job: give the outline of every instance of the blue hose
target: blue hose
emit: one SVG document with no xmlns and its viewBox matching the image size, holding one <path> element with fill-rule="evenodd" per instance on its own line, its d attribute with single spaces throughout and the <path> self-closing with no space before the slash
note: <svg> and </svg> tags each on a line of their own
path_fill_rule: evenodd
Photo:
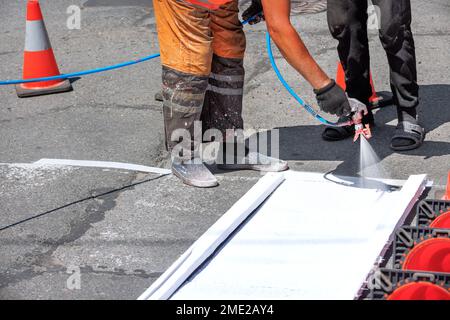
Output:
<svg viewBox="0 0 450 320">
<path fill-rule="evenodd" d="M 161 56 L 157 53 L 137 60 L 133 60 L 126 62 L 106 67 L 65 74 L 63 74 L 56 76 L 28 79 L 0 81 L 0 86 L 5 85 L 13 85 L 27 83 L 40 82 L 73 78 L 118 69 L 148 61 Z M 337 127 L 349 125 L 351 122 L 336 123 L 326 120 L 301 98 L 296 93 L 289 85 L 282 75 L 276 64 L 272 50 L 270 33 L 268 31 L 266 34 L 267 51 L 272 67 L 281 83 L 296 101 L 309 113 L 315 118 L 322 123 L 329 126 Z M 261 16 L 262 13 L 259 13 L 241 23 L 245 25 L 257 17 Z"/>
<path fill-rule="evenodd" d="M 18 84 L 39 82 L 48 81 L 59 80 L 73 78 L 98 73 L 104 72 L 117 69 L 122 68 L 133 65 L 148 61 L 156 58 L 161 55 L 158 53 L 136 60 L 134 60 L 114 65 L 101 68 L 94 69 L 78 72 L 63 74 L 56 76 L 37 78 L 31 79 L 27 79 L 0 81 L 0 85 L 14 85 Z M 242 25 L 245 25 L 263 13 L 259 13 L 254 16 L 242 22 Z"/>
<path fill-rule="evenodd" d="M 159 52 L 158 54 L 154 54 L 137 60 L 134 60 L 114 65 L 106 67 L 89 70 L 78 72 L 66 74 L 62 74 L 57 76 L 47 77 L 33 79 L 21 80 L 16 80 L 0 81 L 0 85 L 12 85 L 17 84 L 38 82 L 45 81 L 58 80 L 78 77 L 91 74 L 104 72 L 129 66 L 143 62 L 151 60 L 160 56 Z"/>
<path fill-rule="evenodd" d="M 319 114 L 308 104 L 301 98 L 297 94 L 287 82 L 282 75 L 275 61 L 272 50 L 271 39 L 269 32 L 266 32 L 266 38 L 267 50 L 269 58 L 271 65 L 281 83 L 296 101 L 309 113 L 315 118 L 322 123 L 329 126 L 335 127 L 339 127 L 346 126 L 352 124 L 349 121 L 345 122 L 332 122 L 324 118 Z"/>
</svg>

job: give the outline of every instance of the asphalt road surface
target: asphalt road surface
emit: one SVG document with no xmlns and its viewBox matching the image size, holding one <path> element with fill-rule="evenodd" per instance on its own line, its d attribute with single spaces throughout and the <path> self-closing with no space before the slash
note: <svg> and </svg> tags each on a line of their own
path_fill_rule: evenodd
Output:
<svg viewBox="0 0 450 320">
<path fill-rule="evenodd" d="M 115 170 L 60 167 L 37 167 L 29 164 L 43 158 L 112 161 L 168 168 L 168 156 L 164 149 L 161 105 L 152 98 L 160 87 L 160 70 L 159 59 L 136 66 L 83 78 L 73 82 L 74 92 L 18 100 L 13 86 L 0 87 L 0 216 L 0 299 L 135 299 L 184 251 L 243 195 L 257 182 L 261 175 L 253 172 L 217 172 L 221 187 L 205 190 L 195 189 L 183 185 L 174 177 Z M 391 178 L 406 179 L 410 174 L 427 173 L 438 187 L 444 185 L 444 178 L 450 167 L 450 28 L 448 21 L 450 6 L 447 0 L 422 1 L 412 0 L 414 18 L 413 29 L 416 41 L 421 98 L 420 117 L 429 134 L 422 148 L 411 152 L 394 153 L 387 147 L 396 125 L 395 108 L 389 107 L 377 111 L 372 145 Z M 113 64 L 159 52 L 151 0 L 42 0 L 41 4 L 52 43 L 61 71 L 66 73 Z M 358 174 L 359 146 L 349 140 L 335 143 L 323 142 L 320 137 L 323 127 L 302 110 L 280 85 L 268 61 L 264 43 L 265 25 L 246 26 L 248 42 L 244 114 L 247 128 L 260 131 L 280 130 L 280 157 L 288 161 L 293 170 L 336 173 L 353 176 Z M 21 78 L 26 1 L 0 0 L 0 80 Z M 329 34 L 325 13 L 295 16 L 293 20 L 313 55 L 330 75 L 336 74 L 336 43 Z M 389 84 L 387 61 L 375 30 L 371 30 L 372 70 L 377 91 L 389 91 Z M 286 63 L 276 50 L 278 63 L 286 78 L 307 101 L 314 101 L 312 90 Z M 71 4 L 81 7 L 81 29 L 67 29 L 67 9 Z"/>
</svg>

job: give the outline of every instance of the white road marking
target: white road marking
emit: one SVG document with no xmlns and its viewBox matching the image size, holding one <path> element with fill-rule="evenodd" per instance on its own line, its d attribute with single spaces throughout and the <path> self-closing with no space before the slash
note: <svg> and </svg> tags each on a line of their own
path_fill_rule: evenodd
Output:
<svg viewBox="0 0 450 320">
<path fill-rule="evenodd" d="M 64 159 L 42 159 L 32 164 L 38 166 L 62 166 L 85 167 L 100 168 L 119 169 L 133 171 L 159 174 L 164 175 L 168 175 L 172 173 L 171 170 L 167 169 L 146 166 L 133 164 L 113 162 L 99 161 L 72 160 Z"/>
</svg>

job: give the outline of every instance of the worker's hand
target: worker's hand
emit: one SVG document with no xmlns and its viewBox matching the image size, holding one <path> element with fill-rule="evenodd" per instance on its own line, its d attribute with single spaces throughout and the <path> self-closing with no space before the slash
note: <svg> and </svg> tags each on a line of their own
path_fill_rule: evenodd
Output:
<svg viewBox="0 0 450 320">
<path fill-rule="evenodd" d="M 262 13 L 259 15 L 249 22 L 250 25 L 256 24 L 264 20 L 263 8 L 262 5 L 261 0 L 252 0 L 252 2 L 250 6 L 247 10 L 245 10 L 241 18 L 245 21 L 251 18 L 260 13 Z"/>
<path fill-rule="evenodd" d="M 344 91 L 341 87 L 339 87 L 333 79 L 329 84 L 322 88 L 314 91 L 318 104 L 322 111 L 339 116 L 345 116 L 349 115 L 352 111 L 347 97 Z"/>
</svg>

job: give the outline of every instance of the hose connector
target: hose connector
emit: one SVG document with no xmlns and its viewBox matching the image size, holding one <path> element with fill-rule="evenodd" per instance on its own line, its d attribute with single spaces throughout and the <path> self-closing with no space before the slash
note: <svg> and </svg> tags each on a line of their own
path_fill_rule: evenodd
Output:
<svg viewBox="0 0 450 320">
<path fill-rule="evenodd" d="M 366 105 L 358 100 L 353 98 L 348 98 L 350 105 L 352 113 L 351 112 L 353 124 L 355 125 L 355 131 L 354 142 L 356 142 L 362 134 L 366 139 L 370 139 L 372 136 L 371 130 L 369 124 L 363 125 L 363 117 L 368 114 L 368 109 Z"/>
<path fill-rule="evenodd" d="M 366 139 L 370 139 L 372 136 L 371 130 L 369 124 L 366 124 L 365 126 L 361 123 L 357 124 L 355 124 L 355 133 L 354 140 L 352 141 L 356 142 L 362 134 Z"/>
</svg>

